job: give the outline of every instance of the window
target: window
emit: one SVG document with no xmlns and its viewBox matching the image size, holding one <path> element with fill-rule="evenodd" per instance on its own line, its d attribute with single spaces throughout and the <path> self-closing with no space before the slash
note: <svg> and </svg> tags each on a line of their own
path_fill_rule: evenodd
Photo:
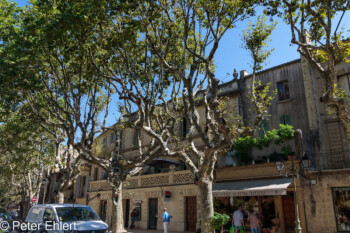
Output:
<svg viewBox="0 0 350 233">
<path fill-rule="evenodd" d="M 264 119 L 263 119 L 260 125 L 259 130 L 259 136 L 260 138 L 264 137 L 266 133 L 269 129 L 269 124 L 268 120 Z"/>
<path fill-rule="evenodd" d="M 105 200 L 101 200 L 100 203 L 100 217 L 102 221 L 105 221 L 106 219 L 107 205 L 107 201 Z"/>
<path fill-rule="evenodd" d="M 86 176 L 81 176 L 81 179 L 79 191 L 79 197 L 84 197 L 85 195 L 86 178 Z"/>
<path fill-rule="evenodd" d="M 123 150 L 122 149 L 122 146 L 123 132 L 121 129 L 119 132 L 119 140 L 120 138 L 119 142 L 120 146 L 119 144 L 119 151 Z"/>
<path fill-rule="evenodd" d="M 278 95 L 278 100 L 281 101 L 285 100 L 290 99 L 289 88 L 288 81 L 281 81 L 283 82 L 279 82 L 277 83 Z"/>
<path fill-rule="evenodd" d="M 184 117 L 180 123 L 180 136 L 181 138 L 185 138 L 188 132 L 187 125 L 187 121 Z"/>
<path fill-rule="evenodd" d="M 107 180 L 108 179 L 108 175 L 106 171 L 103 170 L 102 176 L 102 180 Z"/>
<path fill-rule="evenodd" d="M 34 207 L 34 209 L 33 207 L 28 215 L 27 214 L 26 221 L 28 221 L 36 222 L 40 221 L 42 214 L 44 210 L 44 208 L 37 207 Z"/>
<path fill-rule="evenodd" d="M 115 142 L 116 140 L 116 133 L 114 132 L 112 133 L 111 133 L 109 137 L 110 139 L 109 144 L 111 144 Z"/>
<path fill-rule="evenodd" d="M 133 136 L 133 147 L 136 148 L 138 147 L 138 143 L 139 135 L 137 130 L 135 130 Z"/>
<path fill-rule="evenodd" d="M 344 187 L 340 188 L 334 188 L 332 189 L 333 193 L 333 199 L 336 222 L 338 232 L 349 232 L 350 230 L 350 187 Z"/>
<path fill-rule="evenodd" d="M 98 216 L 94 213 L 90 207 L 56 207 L 57 216 L 61 222 L 69 222 L 88 221 L 97 221 L 99 220 Z"/>
<path fill-rule="evenodd" d="M 292 125 L 291 120 L 291 116 L 289 115 L 282 115 L 280 118 L 280 124 L 287 125 Z"/>
<path fill-rule="evenodd" d="M 95 169 L 94 175 L 94 179 L 95 181 L 99 179 L 99 170 L 97 166 Z"/>
<path fill-rule="evenodd" d="M 103 147 L 106 147 L 107 143 L 107 137 L 104 137 L 102 140 L 101 145 L 102 143 Z"/>
<path fill-rule="evenodd" d="M 54 222 L 55 220 L 54 214 L 52 209 L 47 208 L 44 213 L 43 217 L 43 221 L 44 223 L 47 222 Z"/>
</svg>

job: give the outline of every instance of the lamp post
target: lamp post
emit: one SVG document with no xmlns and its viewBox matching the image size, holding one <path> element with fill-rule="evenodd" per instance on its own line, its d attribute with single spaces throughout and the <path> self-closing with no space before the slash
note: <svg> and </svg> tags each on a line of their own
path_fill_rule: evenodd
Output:
<svg viewBox="0 0 350 233">
<path fill-rule="evenodd" d="M 301 233 L 302 231 L 299 215 L 299 209 L 297 196 L 296 187 L 296 177 L 297 175 L 301 175 L 304 173 L 304 169 L 306 169 L 310 167 L 310 161 L 306 155 L 304 155 L 301 162 L 297 168 L 295 165 L 295 158 L 293 155 L 292 163 L 290 167 L 285 169 L 284 160 L 281 159 L 276 161 L 276 168 L 279 172 L 282 175 L 287 176 L 291 175 L 293 180 L 294 197 L 295 217 L 296 218 L 295 223 L 296 223 L 295 228 L 295 232 L 297 233 Z"/>
<path fill-rule="evenodd" d="M 47 178 L 43 181 L 44 185 L 44 192 L 42 202 L 42 204 L 45 204 L 46 193 L 47 191 L 47 186 L 49 183 L 49 179 Z"/>
</svg>

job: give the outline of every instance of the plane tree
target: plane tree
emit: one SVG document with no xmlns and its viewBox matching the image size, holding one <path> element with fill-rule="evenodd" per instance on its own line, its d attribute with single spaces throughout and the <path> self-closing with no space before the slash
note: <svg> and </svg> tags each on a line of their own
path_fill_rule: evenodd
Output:
<svg viewBox="0 0 350 233">
<path fill-rule="evenodd" d="M 42 129 L 37 127 L 35 123 L 35 118 L 29 114 L 20 111 L 16 111 L 1 118 L 0 131 L 0 154 L 1 174 L 0 178 L 2 183 L 7 185 L 2 188 L 3 197 L 5 202 L 6 200 L 20 203 L 21 217 L 24 218 L 31 207 L 31 200 L 34 196 L 39 197 L 44 184 L 43 182 L 54 164 L 54 139 Z"/>
<path fill-rule="evenodd" d="M 339 73 L 336 67 L 342 63 L 349 62 L 350 50 L 350 41 L 347 34 L 349 28 L 344 19 L 344 15 L 350 11 L 350 2 L 346 0 L 325 1 L 319 0 L 283 0 L 279 1 L 267 0 L 265 3 L 267 7 L 265 11 L 272 15 L 279 15 L 290 26 L 291 34 L 291 43 L 297 46 L 300 54 L 308 63 L 320 76 L 325 87 L 320 101 L 326 105 L 330 111 L 338 117 L 344 126 L 347 137 L 350 140 L 350 112 L 348 106 L 348 95 L 340 87 L 338 77 Z"/>
<path fill-rule="evenodd" d="M 4 104 L 4 114 L 17 109 L 24 104 L 28 106 L 29 112 L 35 116 L 37 125 L 54 138 L 55 152 L 53 156 L 55 163 L 54 172 L 61 174 L 57 199 L 60 204 L 64 202 L 64 192 L 79 174 L 82 159 L 103 168 L 107 173 L 113 192 L 113 211 L 112 232 L 123 232 L 122 189 L 122 182 L 130 175 L 137 173 L 145 163 L 160 153 L 160 148 L 155 140 L 145 147 L 141 146 L 138 155 L 131 158 L 124 158 L 121 164 L 117 159 L 117 152 L 120 144 L 118 135 L 123 128 L 128 127 L 130 120 L 116 117 L 111 120 L 120 122 L 117 127 L 107 127 L 107 119 L 113 113 L 119 112 L 110 110 L 111 99 L 115 93 L 110 80 L 99 73 L 91 60 L 95 57 L 101 58 L 105 51 L 100 48 L 101 29 L 106 33 L 116 33 L 108 30 L 118 21 L 119 15 L 126 15 L 127 9 L 132 8 L 132 4 L 121 2 L 91 1 L 33 1 L 25 10 L 18 8 L 6 1 L 2 0 L 4 7 L 1 12 L 7 20 L 0 23 L 1 27 L 6 29 L 1 37 L 0 63 L 1 67 L 0 76 L 2 92 L 1 100 Z M 114 147 L 111 154 L 101 156 L 94 153 L 94 138 L 107 130 L 112 130 L 116 134 Z M 115 48 L 125 42 L 138 40 L 131 24 L 130 29 L 118 31 L 113 41 Z"/>
<path fill-rule="evenodd" d="M 267 110 L 266 105 L 270 104 L 271 98 L 265 98 L 268 94 L 268 87 L 262 92 L 256 93 L 255 103 L 265 101 L 254 105 L 259 112 L 259 116 L 252 125 L 244 126 L 239 116 L 234 115 L 234 111 L 226 104 L 227 99 L 222 95 L 219 80 L 215 75 L 215 65 L 214 58 L 223 37 L 227 31 L 233 29 L 236 23 L 253 15 L 256 2 L 250 1 L 139 1 L 137 6 L 131 10 L 126 19 L 122 17 L 113 27 L 107 30 L 102 28 L 99 33 L 101 42 L 94 44 L 106 53 L 94 55 L 91 60 L 99 74 L 109 80 L 119 97 L 123 102 L 120 107 L 128 126 L 146 135 L 153 140 L 161 150 L 161 156 L 181 159 L 193 174 L 195 182 L 199 188 L 201 228 L 202 232 L 214 232 L 212 217 L 214 213 L 212 192 L 213 172 L 217 159 L 231 150 L 232 144 L 238 137 L 253 136 Z M 134 25 L 139 35 L 138 39 L 115 46 L 118 33 L 125 30 L 130 25 Z M 267 29 L 266 36 L 260 40 L 251 43 L 251 48 L 256 48 L 260 54 L 273 27 Z M 254 65 L 263 64 L 267 56 L 263 56 Z M 258 30 L 266 30 L 262 25 Z M 138 139 L 140 149 L 142 140 Z"/>
<path fill-rule="evenodd" d="M 0 75 L 13 79 L 0 79 L 9 87 L 16 91 L 11 93 L 15 103 L 27 102 L 41 126 L 49 132 L 53 129 L 60 129 L 66 138 L 65 143 L 83 159 L 101 167 L 106 171 L 113 190 L 112 232 L 119 232 L 123 230 L 122 206 L 122 183 L 128 175 L 136 174 L 147 162 L 158 156 L 180 158 L 192 172 L 200 194 L 200 211 L 202 232 L 214 232 L 212 217 L 214 213 L 212 193 L 213 172 L 217 159 L 231 149 L 232 143 L 241 136 L 253 135 L 262 118 L 258 117 L 252 127 L 243 125 L 239 116 L 235 116 L 226 104 L 226 99 L 221 95 L 219 80 L 215 75 L 215 65 L 214 58 L 224 34 L 235 27 L 236 23 L 254 15 L 254 8 L 258 1 L 208 1 L 204 0 L 188 1 L 177 0 L 112 2 L 102 1 L 50 1 L 38 0 L 17 16 L 18 20 L 8 24 L 13 28 L 2 36 L 3 44 L 0 54 L 3 69 Z M 151 140 L 147 144 L 138 136 L 138 154 L 132 158 L 124 157 L 122 164 L 115 159 L 120 143 L 118 135 L 121 130 L 128 127 L 134 129 L 139 135 L 144 134 Z M 111 129 L 117 134 L 113 152 L 102 157 L 94 154 L 94 140 L 97 134 Z M 110 105 L 119 98 L 119 114 L 115 127 L 107 127 L 107 121 L 112 111 Z M 72 159 L 68 159 L 65 163 L 67 167 L 61 182 L 65 183 L 73 179 L 75 175 L 73 171 L 78 170 L 78 163 L 71 164 Z M 256 105 L 263 112 L 269 102 L 269 98 L 265 103 Z M 184 126 L 180 136 L 178 128 L 180 124 Z M 256 98 L 252 101 L 258 101 L 266 98 Z M 10 106 L 16 105 L 6 99 Z"/>
</svg>

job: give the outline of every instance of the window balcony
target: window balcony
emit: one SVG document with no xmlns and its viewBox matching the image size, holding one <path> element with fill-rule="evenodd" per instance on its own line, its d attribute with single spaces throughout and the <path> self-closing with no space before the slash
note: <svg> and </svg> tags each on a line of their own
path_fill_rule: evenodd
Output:
<svg viewBox="0 0 350 233">
<path fill-rule="evenodd" d="M 320 153 L 320 156 L 321 168 L 324 170 L 341 169 L 345 169 L 350 168 L 350 150 L 345 150 L 343 151 L 336 151 L 332 152 Z"/>
</svg>

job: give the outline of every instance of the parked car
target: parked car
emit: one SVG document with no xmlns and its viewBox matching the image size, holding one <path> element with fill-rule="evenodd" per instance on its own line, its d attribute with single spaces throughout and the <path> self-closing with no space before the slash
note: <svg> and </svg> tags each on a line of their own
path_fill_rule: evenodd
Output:
<svg viewBox="0 0 350 233">
<path fill-rule="evenodd" d="M 38 230 L 28 230 L 28 232 L 41 232 L 64 233 L 68 232 L 81 233 L 109 233 L 109 229 L 107 224 L 101 220 L 93 210 L 88 206 L 72 204 L 39 204 L 32 207 L 28 213 L 26 218 L 25 223 L 34 224 L 40 224 L 41 228 Z M 53 229 L 52 226 L 54 224 L 62 226 L 67 226 L 68 224 L 73 227 L 68 230 L 61 227 L 58 229 Z"/>
<path fill-rule="evenodd" d="M 7 232 L 12 232 L 13 226 L 12 228 L 13 221 L 14 221 L 12 217 L 4 208 L 0 208 L 0 222 L 1 226 L 0 229 L 0 233 L 5 233 L 3 232 L 9 233 Z M 6 225 L 1 225 L 5 222 L 7 222 Z M 4 226 L 8 225 L 8 228 L 6 227 Z M 7 229 L 1 229 L 3 228 L 7 228 Z"/>
</svg>

